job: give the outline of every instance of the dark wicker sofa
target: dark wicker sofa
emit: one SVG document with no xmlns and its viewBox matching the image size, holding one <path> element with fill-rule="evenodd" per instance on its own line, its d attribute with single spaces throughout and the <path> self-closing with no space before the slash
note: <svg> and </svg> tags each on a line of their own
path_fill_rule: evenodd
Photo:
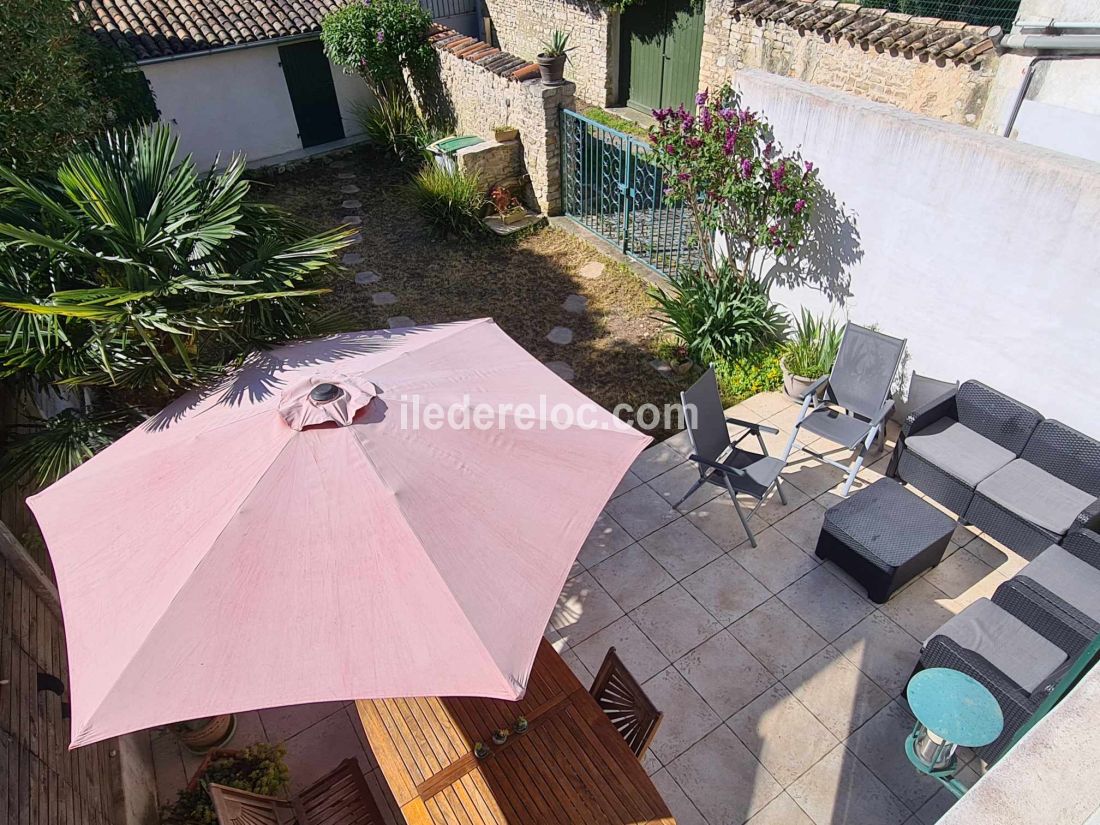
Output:
<svg viewBox="0 0 1100 825">
<path fill-rule="evenodd" d="M 904 423 L 887 475 L 912 484 L 956 513 L 961 520 L 974 525 L 1027 558 L 1033 558 L 1049 545 L 1061 543 L 1070 528 L 1100 516 L 1100 443 L 979 382 L 971 380 L 910 413 Z"/>
</svg>

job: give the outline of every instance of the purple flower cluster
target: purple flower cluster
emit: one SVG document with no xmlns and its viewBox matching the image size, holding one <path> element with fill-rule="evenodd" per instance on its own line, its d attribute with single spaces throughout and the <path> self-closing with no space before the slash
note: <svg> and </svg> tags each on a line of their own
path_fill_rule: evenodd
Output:
<svg viewBox="0 0 1100 825">
<path fill-rule="evenodd" d="M 383 43 L 385 38 L 383 30 L 379 30 L 376 35 L 376 41 L 379 43 Z"/>
</svg>

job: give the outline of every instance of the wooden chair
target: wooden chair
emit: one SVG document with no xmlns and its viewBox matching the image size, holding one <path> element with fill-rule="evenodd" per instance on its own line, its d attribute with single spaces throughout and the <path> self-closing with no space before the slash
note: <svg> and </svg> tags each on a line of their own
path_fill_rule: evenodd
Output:
<svg viewBox="0 0 1100 825">
<path fill-rule="evenodd" d="M 663 713 L 658 711 L 616 654 L 615 648 L 611 646 L 591 688 L 590 692 L 637 757 L 641 760 L 653 739 L 663 718 Z"/>
<path fill-rule="evenodd" d="M 331 772 L 312 784 L 290 801 L 215 784 L 209 785 L 209 790 L 220 825 L 382 825 L 383 820 L 355 757 L 344 760 Z"/>
</svg>

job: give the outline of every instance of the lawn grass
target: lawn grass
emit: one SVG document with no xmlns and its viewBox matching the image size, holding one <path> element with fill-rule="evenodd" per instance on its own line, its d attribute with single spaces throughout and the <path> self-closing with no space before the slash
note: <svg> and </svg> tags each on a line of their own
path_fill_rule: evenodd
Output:
<svg viewBox="0 0 1100 825">
<path fill-rule="evenodd" d="M 471 243 L 433 239 L 405 196 L 406 177 L 391 161 L 369 149 L 361 149 L 347 156 L 347 166 L 316 164 L 275 177 L 269 187 L 258 187 L 257 197 L 282 206 L 316 228 L 337 225 L 349 212 L 362 215 L 362 242 L 350 250 L 364 255 L 363 263 L 332 276 L 332 293 L 322 299 L 326 306 L 347 312 L 352 329 L 386 328 L 388 317 L 404 315 L 423 325 L 489 316 L 529 352 L 542 361 L 564 360 L 575 370 L 574 386 L 609 410 L 622 403 L 636 407 L 644 403 L 675 404 L 689 376 L 662 377 L 650 365 L 661 337 L 661 323 L 652 317 L 653 304 L 646 294 L 646 282 L 626 267 L 605 258 L 583 240 L 550 227 L 530 232 L 515 240 L 487 240 Z M 545 340 L 552 326 L 570 327 L 575 335 L 572 344 L 560 347 Z M 579 317 L 566 312 L 561 305 L 570 293 L 587 297 L 588 311 Z M 581 266 L 599 260 L 606 268 L 601 278 L 587 279 L 576 274 Z M 372 270 L 382 277 L 377 284 L 362 287 L 354 282 L 355 271 Z M 373 306 L 371 294 L 383 291 L 394 293 L 399 301 L 391 306 Z M 345 210 L 339 205 L 347 198 L 362 202 L 358 210 Z M 350 183 L 360 187 L 358 193 L 344 194 L 339 190 Z M 337 174 L 355 172 L 354 180 L 338 179 Z M 670 434 L 660 429 L 648 432 L 658 438 Z"/>
</svg>

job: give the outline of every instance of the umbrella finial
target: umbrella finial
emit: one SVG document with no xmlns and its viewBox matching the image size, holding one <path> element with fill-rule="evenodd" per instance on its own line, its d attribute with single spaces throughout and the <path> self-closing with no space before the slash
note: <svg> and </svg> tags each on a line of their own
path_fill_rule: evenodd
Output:
<svg viewBox="0 0 1100 825">
<path fill-rule="evenodd" d="M 312 401 L 319 404 L 330 402 L 339 396 L 341 391 L 337 385 L 330 383 L 321 383 L 314 387 L 309 394 Z"/>
</svg>

